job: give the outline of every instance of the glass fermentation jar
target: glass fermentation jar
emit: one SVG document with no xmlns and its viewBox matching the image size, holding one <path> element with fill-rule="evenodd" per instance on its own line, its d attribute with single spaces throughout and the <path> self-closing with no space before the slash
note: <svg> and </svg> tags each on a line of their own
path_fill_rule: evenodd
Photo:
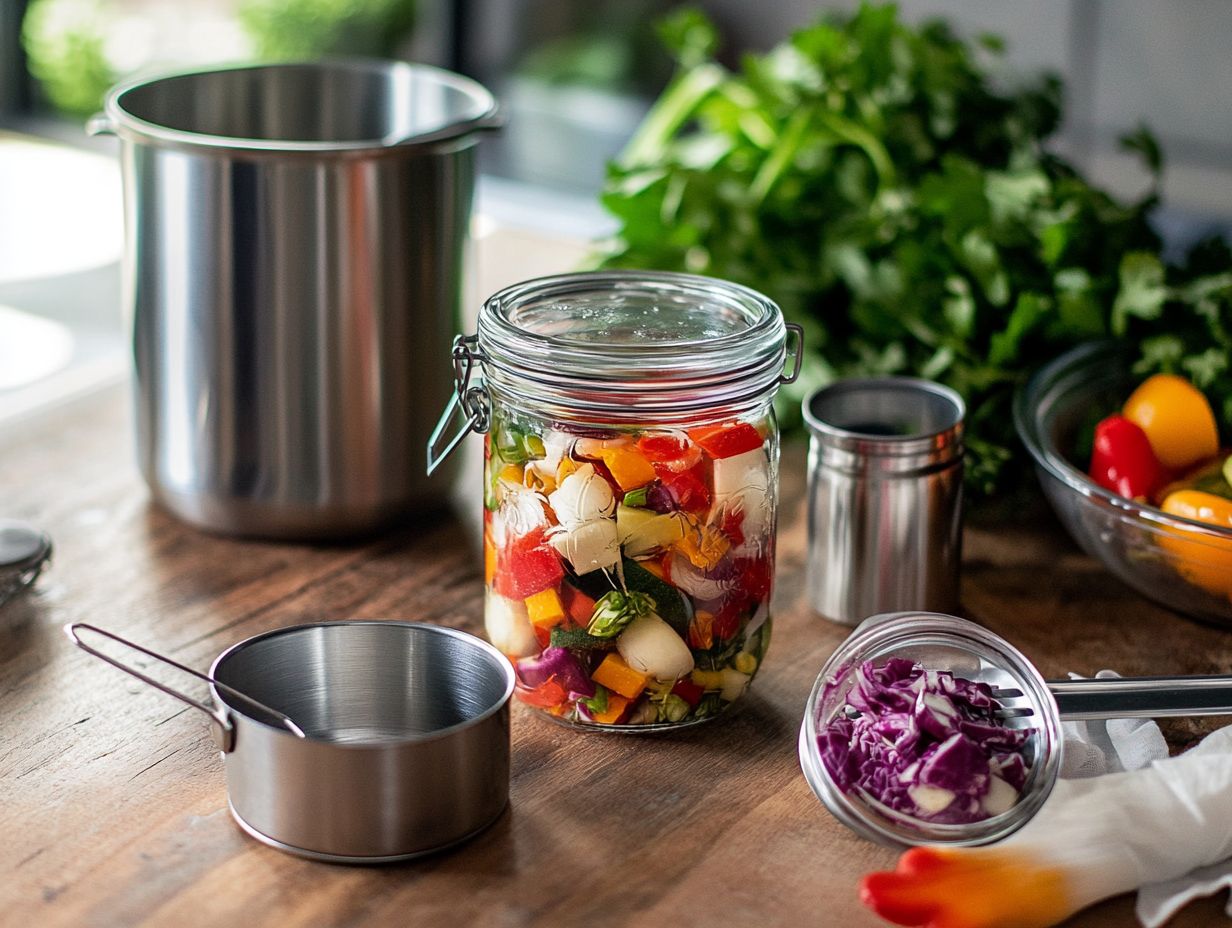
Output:
<svg viewBox="0 0 1232 928">
<path fill-rule="evenodd" d="M 490 297 L 480 312 L 477 335 L 455 341 L 456 392 L 429 449 L 430 469 L 471 430 L 485 432 L 484 509 L 485 623 L 489 639 L 515 663 L 518 698 L 560 721 L 597 729 L 662 728 L 692 724 L 716 716 L 742 695 L 763 661 L 770 636 L 779 439 L 771 403 L 778 386 L 798 374 L 801 334 L 765 296 L 739 285 L 692 275 L 652 272 L 605 272 L 557 276 L 517 284 Z M 447 441 L 444 433 L 459 416 L 465 421 Z"/>
<path fill-rule="evenodd" d="M 1062 737 L 1059 710 L 1046 682 L 1023 654 L 999 636 L 970 621 L 943 614 L 902 612 L 874 616 L 862 622 L 833 654 L 819 674 L 807 702 L 797 745 L 801 768 L 814 794 L 840 822 L 867 839 L 896 847 L 932 844 L 971 846 L 996 842 L 1022 827 L 1037 813 L 1051 792 L 1059 773 Z M 1018 693 L 1011 699 L 1017 717 L 1005 720 L 1006 727 L 1030 730 L 1021 751 L 1027 770 L 1016 801 L 1004 811 L 978 821 L 947 825 L 903 814 L 884 805 L 860 789 L 843 791 L 823 760 L 817 739 L 828 724 L 846 711 L 849 695 L 866 661 L 879 668 L 896 657 L 922 665 L 928 671 L 951 672 L 955 677 L 986 684 L 995 692 Z"/>
</svg>

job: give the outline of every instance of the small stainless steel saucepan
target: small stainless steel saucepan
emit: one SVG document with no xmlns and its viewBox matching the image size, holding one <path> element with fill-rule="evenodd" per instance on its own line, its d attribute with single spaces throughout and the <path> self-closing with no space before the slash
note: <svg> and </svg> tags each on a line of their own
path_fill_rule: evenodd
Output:
<svg viewBox="0 0 1232 928">
<path fill-rule="evenodd" d="M 492 646 L 465 632 L 426 624 L 385 621 L 345 621 L 288 627 L 250 638 L 222 652 L 205 675 L 99 628 L 81 623 L 66 626 L 66 633 L 77 646 L 207 714 L 225 763 L 230 811 L 242 829 L 266 844 L 307 858 L 346 863 L 382 863 L 420 856 L 466 840 L 495 821 L 508 802 L 510 738 L 509 701 L 515 682 L 511 664 Z M 210 683 L 213 706 L 179 692 L 81 640 L 84 631 L 100 635 Z"/>
</svg>

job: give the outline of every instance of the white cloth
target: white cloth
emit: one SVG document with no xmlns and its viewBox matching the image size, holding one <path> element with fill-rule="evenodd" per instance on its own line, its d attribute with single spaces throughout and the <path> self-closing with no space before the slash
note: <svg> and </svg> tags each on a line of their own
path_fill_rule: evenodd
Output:
<svg viewBox="0 0 1232 928">
<path fill-rule="evenodd" d="M 1159 728 L 1152 720 L 1114 719 L 1109 721 L 1065 722 L 1061 777 L 1068 779 L 1080 779 L 1142 769 L 1168 757 L 1168 747 Z M 1158 928 L 1191 901 L 1232 887 L 1232 858 L 1199 868 L 1177 878 L 1141 886 L 1138 891 L 1136 914 L 1144 928 Z M 1210 735 L 1186 755 L 1221 755 L 1232 759 L 1232 726 L 1227 726 Z M 1116 673 L 1104 670 L 1096 675 L 1100 678 L 1118 677 Z M 1232 918 L 1232 897 L 1226 910 Z"/>
</svg>

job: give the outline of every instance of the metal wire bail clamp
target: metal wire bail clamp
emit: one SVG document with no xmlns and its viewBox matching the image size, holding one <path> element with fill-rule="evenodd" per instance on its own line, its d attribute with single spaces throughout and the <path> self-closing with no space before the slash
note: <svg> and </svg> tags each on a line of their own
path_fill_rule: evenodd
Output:
<svg viewBox="0 0 1232 928">
<path fill-rule="evenodd" d="M 454 338 L 451 353 L 454 369 L 454 391 L 429 439 L 427 450 L 427 472 L 430 476 L 452 453 L 470 432 L 485 434 L 490 424 L 489 394 L 482 384 L 471 385 L 471 379 L 477 364 L 487 360 L 487 356 L 478 349 L 478 335 L 460 336 Z M 439 447 L 442 439 L 458 412 L 465 416 L 461 428 L 450 437 L 442 451 Z"/>
</svg>

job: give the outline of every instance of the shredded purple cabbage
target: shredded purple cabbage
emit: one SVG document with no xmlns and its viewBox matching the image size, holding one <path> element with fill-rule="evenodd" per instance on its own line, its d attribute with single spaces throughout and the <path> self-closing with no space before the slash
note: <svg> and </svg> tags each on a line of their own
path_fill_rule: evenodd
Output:
<svg viewBox="0 0 1232 928">
<path fill-rule="evenodd" d="M 562 647 L 550 647 L 543 650 L 539 655 L 520 659 L 514 665 L 521 684 L 533 689 L 554 678 L 571 697 L 580 696 L 586 698 L 594 697 L 596 693 L 595 684 L 573 653 Z"/>
<path fill-rule="evenodd" d="M 1010 728 L 994 714 L 1000 707 L 987 683 L 963 679 L 948 672 L 928 670 L 909 660 L 894 657 L 878 667 L 868 661 L 855 669 L 853 682 L 846 696 L 847 711 L 838 713 L 817 736 L 818 751 L 827 770 L 842 792 L 863 790 L 889 808 L 918 819 L 940 824 L 969 824 L 1005 811 L 1017 801 L 1030 771 L 1023 752 L 1032 730 Z"/>
</svg>

